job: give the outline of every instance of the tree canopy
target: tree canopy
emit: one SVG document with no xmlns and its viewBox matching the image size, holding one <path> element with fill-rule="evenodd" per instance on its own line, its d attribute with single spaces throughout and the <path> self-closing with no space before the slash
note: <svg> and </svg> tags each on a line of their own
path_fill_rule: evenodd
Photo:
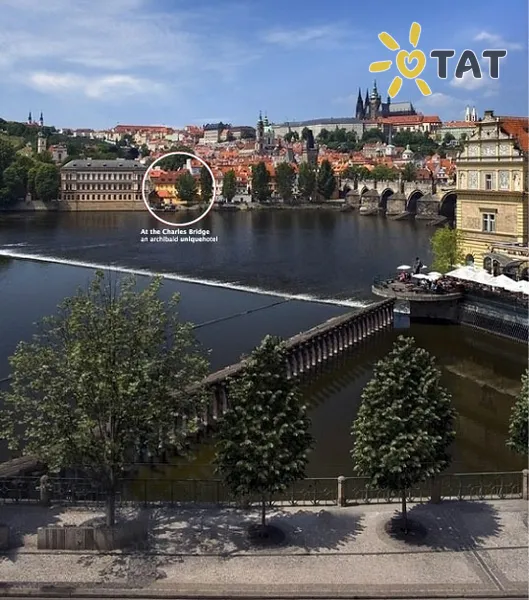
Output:
<svg viewBox="0 0 529 600">
<path fill-rule="evenodd" d="M 137 291 L 134 277 L 115 281 L 98 272 L 86 291 L 80 290 L 77 295 L 62 302 L 56 315 L 45 319 L 31 342 L 21 342 L 10 360 L 12 372 L 11 390 L 2 394 L 5 409 L 2 421 L 2 432 L 12 449 L 20 448 L 24 454 L 37 456 L 53 471 L 77 466 L 101 485 L 107 496 L 107 525 L 113 525 L 115 513 L 114 502 L 118 480 L 128 465 L 137 460 L 142 452 L 147 451 L 155 455 L 164 450 L 182 449 L 187 434 L 197 428 L 197 417 L 204 405 L 204 390 L 199 384 L 208 373 L 208 365 L 195 340 L 191 324 L 180 322 L 177 315 L 178 295 L 167 306 L 158 296 L 162 279 L 156 279 L 141 291 Z"/>
<path fill-rule="evenodd" d="M 261 500 L 262 512 L 262 524 L 264 527 L 266 502 L 273 493 L 282 492 L 295 481 L 304 478 L 309 451 L 314 442 L 309 432 L 310 422 L 300 391 L 295 382 L 287 377 L 286 365 L 287 351 L 283 341 L 268 335 L 246 360 L 242 374 L 230 381 L 228 389 L 229 408 L 221 420 L 218 434 L 216 464 L 217 470 L 226 482 L 235 497 L 257 496 Z"/>
<path fill-rule="evenodd" d="M 276 190 L 281 197 L 286 202 L 292 202 L 294 186 L 296 179 L 296 173 L 293 167 L 288 163 L 284 162 L 277 165 L 275 175 Z"/>
<path fill-rule="evenodd" d="M 189 203 L 196 202 L 198 194 L 197 185 L 195 179 L 191 173 L 185 172 L 177 178 L 175 186 L 178 194 L 179 199 L 183 202 Z"/>
<path fill-rule="evenodd" d="M 200 191 L 201 201 L 206 204 L 209 204 L 213 196 L 213 183 L 211 175 L 206 167 L 202 166 L 200 173 Z"/>
<path fill-rule="evenodd" d="M 529 433 L 528 435 L 529 412 L 529 370 L 527 370 L 522 377 L 522 386 L 520 392 L 514 405 L 511 414 L 509 426 L 509 436 L 507 445 L 519 454 L 528 455 Z"/>
<path fill-rule="evenodd" d="M 450 463 L 449 447 L 455 438 L 454 424 L 455 414 L 448 391 L 441 385 L 441 371 L 436 368 L 434 359 L 427 351 L 416 346 L 413 338 L 400 336 L 387 356 L 376 364 L 373 377 L 365 387 L 362 396 L 362 403 L 352 430 L 355 440 L 352 453 L 355 470 L 361 475 L 369 477 L 374 486 L 401 493 L 402 509 L 406 528 L 406 492 L 414 485 L 443 471 Z"/>
<path fill-rule="evenodd" d="M 252 196 L 259 202 L 265 202 L 270 199 L 271 193 L 270 185 L 271 177 L 264 162 L 260 162 L 252 167 Z"/>
<path fill-rule="evenodd" d="M 328 160 L 323 160 L 318 170 L 317 177 L 317 191 L 326 200 L 330 199 L 336 190 L 337 182 L 332 165 Z"/>
<path fill-rule="evenodd" d="M 222 194 L 223 198 L 229 202 L 231 202 L 235 196 L 237 192 L 237 184 L 236 173 L 232 170 L 228 170 L 224 175 L 222 186 Z"/>
<path fill-rule="evenodd" d="M 316 171 L 308 162 L 304 162 L 299 165 L 298 180 L 298 190 L 302 198 L 307 201 L 313 200 L 312 199 L 316 189 Z"/>
<path fill-rule="evenodd" d="M 462 247 L 462 240 L 460 230 L 450 228 L 445 226 L 437 229 L 434 234 L 431 240 L 431 245 L 434 259 L 432 264 L 433 269 L 442 273 L 446 273 L 458 265 L 464 263 L 464 255 Z"/>
</svg>

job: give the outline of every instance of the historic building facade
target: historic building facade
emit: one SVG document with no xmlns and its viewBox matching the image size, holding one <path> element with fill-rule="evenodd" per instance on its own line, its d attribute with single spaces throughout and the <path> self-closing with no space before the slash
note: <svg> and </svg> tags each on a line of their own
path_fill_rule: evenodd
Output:
<svg viewBox="0 0 529 600">
<path fill-rule="evenodd" d="M 456 162 L 457 172 L 457 200 L 456 219 L 457 227 L 462 233 L 463 247 L 467 260 L 496 273 L 514 271 L 523 276 L 527 274 L 528 246 L 528 172 L 527 162 L 529 147 L 528 119 L 519 117 L 496 117 L 493 111 L 485 111 L 483 119 L 475 124 L 474 132 L 468 139 Z"/>
<path fill-rule="evenodd" d="M 119 202 L 134 202 L 143 203 L 141 190 L 143 177 L 147 167 L 137 161 L 121 159 L 110 160 L 87 160 L 72 160 L 61 168 L 61 187 L 60 200 L 70 203 L 98 203 L 98 209 L 105 203 L 112 209 L 112 203 Z"/>
</svg>

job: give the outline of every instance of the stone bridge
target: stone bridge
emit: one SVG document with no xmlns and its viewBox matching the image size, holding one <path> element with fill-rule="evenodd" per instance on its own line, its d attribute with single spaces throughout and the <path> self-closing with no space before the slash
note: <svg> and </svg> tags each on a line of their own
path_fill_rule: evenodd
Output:
<svg viewBox="0 0 529 600">
<path fill-rule="evenodd" d="M 285 367 L 289 378 L 300 378 L 318 372 L 322 367 L 335 361 L 346 352 L 353 350 L 378 334 L 393 329 L 393 309 L 395 300 L 389 299 L 371 305 L 362 310 L 335 317 L 310 330 L 301 333 L 287 340 L 288 356 Z M 210 401 L 201 419 L 204 429 L 210 428 L 224 412 L 229 405 L 228 380 L 244 370 L 244 360 L 209 375 L 204 382 L 210 390 Z"/>
<path fill-rule="evenodd" d="M 435 181 L 405 182 L 399 179 L 395 181 L 363 181 L 341 180 L 341 190 L 346 193 L 346 197 L 349 204 L 360 209 L 361 214 L 377 214 L 381 212 L 389 216 L 406 215 L 414 216 L 415 218 L 432 220 L 443 216 L 450 221 L 454 221 L 457 196 L 455 184 L 441 184 Z"/>
</svg>

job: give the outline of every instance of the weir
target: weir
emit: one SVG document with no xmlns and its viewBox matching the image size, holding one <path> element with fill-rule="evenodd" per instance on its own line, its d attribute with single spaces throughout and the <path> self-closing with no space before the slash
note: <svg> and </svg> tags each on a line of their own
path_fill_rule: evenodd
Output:
<svg viewBox="0 0 529 600">
<path fill-rule="evenodd" d="M 328 365 L 346 352 L 350 351 L 381 332 L 391 330 L 394 322 L 394 298 L 372 304 L 364 309 L 333 318 L 307 331 L 298 334 L 286 340 L 288 355 L 285 367 L 288 377 L 300 379 L 314 373 L 324 365 Z M 206 429 L 214 425 L 215 421 L 227 410 L 229 404 L 228 381 L 242 372 L 245 363 L 245 359 L 211 374 L 205 379 L 204 384 L 209 388 L 210 400 L 201 418 L 202 426 Z"/>
</svg>

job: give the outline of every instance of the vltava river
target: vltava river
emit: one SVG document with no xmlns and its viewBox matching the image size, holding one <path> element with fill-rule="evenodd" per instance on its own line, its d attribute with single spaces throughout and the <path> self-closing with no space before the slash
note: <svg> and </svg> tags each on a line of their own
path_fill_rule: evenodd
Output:
<svg viewBox="0 0 529 600">
<path fill-rule="evenodd" d="M 429 239 L 434 230 L 424 225 L 330 211 L 282 211 L 213 213 L 199 224 L 220 240 L 213 244 L 140 244 L 141 230 L 160 227 L 147 213 L 113 213 L 0 215 L 0 379 L 10 373 L 7 359 L 20 339 L 29 339 L 34 329 L 33 322 L 54 311 L 58 302 L 89 281 L 96 266 L 107 265 L 115 269 L 165 274 L 164 296 L 181 293 L 181 317 L 201 325 L 196 334 L 205 347 L 212 349 L 211 362 L 214 369 L 236 361 L 242 353 L 250 351 L 267 332 L 287 337 L 332 317 L 375 300 L 369 291 L 374 275 L 390 275 L 398 264 L 413 262 L 417 255 L 427 264 L 430 260 Z M 460 327 L 413 325 L 410 331 L 420 344 L 436 356 L 459 413 L 458 430 L 452 471 L 510 470 L 523 468 L 523 462 L 504 447 L 510 409 L 526 362 L 526 350 L 522 346 Z M 359 407 L 361 389 L 370 378 L 374 362 L 386 353 L 399 330 L 372 343 L 306 389 L 317 443 L 308 469 L 311 476 L 351 475 L 350 449 L 350 426 Z M 207 474 L 210 451 L 207 447 L 200 451 L 195 473 Z M 396 324 L 407 327 L 405 315 Z"/>
</svg>

